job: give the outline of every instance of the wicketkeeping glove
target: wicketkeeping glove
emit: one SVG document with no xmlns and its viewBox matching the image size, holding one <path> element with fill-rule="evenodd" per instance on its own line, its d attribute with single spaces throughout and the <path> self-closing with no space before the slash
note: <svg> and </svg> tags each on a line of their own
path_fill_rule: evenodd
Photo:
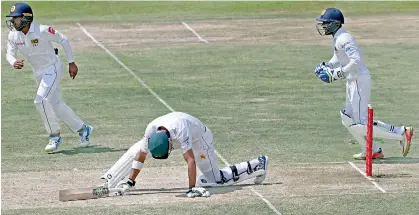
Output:
<svg viewBox="0 0 419 215">
<path fill-rule="evenodd" d="M 341 67 L 335 69 L 331 69 L 331 68 L 327 66 L 323 66 L 320 70 L 318 77 L 323 81 L 327 83 L 331 83 L 336 80 L 342 79 L 346 79 L 345 78 L 341 69 Z"/>
<path fill-rule="evenodd" d="M 314 72 L 317 77 L 319 77 L 319 75 L 325 66 L 329 67 L 328 66 L 325 62 L 321 62 L 323 63 L 318 64 L 315 68 Z"/>
</svg>

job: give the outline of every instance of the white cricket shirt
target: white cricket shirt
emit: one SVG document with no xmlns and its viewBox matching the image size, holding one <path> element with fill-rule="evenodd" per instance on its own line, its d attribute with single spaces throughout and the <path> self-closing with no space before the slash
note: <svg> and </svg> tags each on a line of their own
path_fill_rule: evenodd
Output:
<svg viewBox="0 0 419 215">
<path fill-rule="evenodd" d="M 354 37 L 344 28 L 340 28 L 335 34 L 333 38 L 334 57 L 329 61 L 329 65 L 333 68 L 342 67 L 342 70 L 346 79 L 352 80 L 356 79 L 360 75 L 365 73 L 369 73 L 367 68 L 364 63 L 363 56 L 360 50 Z"/>
<path fill-rule="evenodd" d="M 171 112 L 171 113 L 161 116 L 149 123 L 145 131 L 144 137 L 145 141 L 142 141 L 143 145 L 141 146 L 141 150 L 148 153 L 148 140 L 157 130 L 161 126 L 165 127 L 169 131 L 171 140 L 173 141 L 172 144 L 173 149 L 181 149 L 184 154 L 187 151 L 192 148 L 192 144 L 199 144 L 201 139 L 207 128 L 201 121 L 194 117 L 188 114 L 181 112 Z"/>
<path fill-rule="evenodd" d="M 31 23 L 30 29 L 26 35 L 20 31 L 11 31 L 8 36 L 7 51 L 6 58 L 10 65 L 14 64 L 16 60 L 17 51 L 19 51 L 27 58 L 35 72 L 40 71 L 44 68 L 48 67 L 56 63 L 59 59 L 56 55 L 52 42 L 59 44 L 61 44 L 67 57 L 68 63 L 74 62 L 72 51 L 68 39 L 64 35 L 50 27 L 51 26 L 42 25 L 35 23 Z"/>
</svg>

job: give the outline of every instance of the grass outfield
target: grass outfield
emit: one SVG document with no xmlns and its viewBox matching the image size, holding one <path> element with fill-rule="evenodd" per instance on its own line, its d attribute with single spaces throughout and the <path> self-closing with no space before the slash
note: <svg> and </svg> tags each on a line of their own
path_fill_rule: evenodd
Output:
<svg viewBox="0 0 419 215">
<path fill-rule="evenodd" d="M 418 127 L 419 117 L 415 112 L 419 109 L 419 76 L 414 63 L 419 55 L 418 44 L 418 2 L 338 2 L 198 2 L 31 2 L 37 21 L 46 24 L 55 23 L 55 27 L 70 38 L 79 68 L 79 75 L 73 81 L 65 74 L 61 80 L 65 101 L 84 120 L 95 128 L 91 140 L 93 145 L 86 149 L 77 148 L 78 136 L 62 125 L 63 144 L 58 153 L 50 155 L 42 152 L 48 139 L 40 117 L 33 103 L 36 87 L 29 64 L 21 71 L 15 71 L 2 59 L 1 105 L 2 111 L 2 214 L 125 214 L 129 213 L 158 214 L 207 214 L 274 214 L 273 210 L 259 197 L 258 193 L 282 214 L 418 214 L 419 182 L 419 153 L 416 136 L 408 158 L 401 157 L 401 147 L 395 142 L 387 141 L 381 145 L 387 158 L 374 164 L 375 181 L 386 193 L 382 192 L 350 165 L 352 154 L 359 152 L 359 144 L 350 144 L 352 137 L 341 124 L 338 111 L 344 106 L 345 93 L 344 82 L 324 84 L 311 73 L 316 64 L 331 57 L 330 38 L 319 36 L 314 27 L 314 18 L 327 6 L 341 7 L 349 21 L 345 26 L 357 37 L 373 80 L 371 103 L 374 105 L 376 118 L 397 125 L 405 124 Z M 230 163 L 241 162 L 262 154 L 270 155 L 270 169 L 265 185 L 256 187 L 250 183 L 223 190 L 213 190 L 211 198 L 186 199 L 180 196 L 187 190 L 186 166 L 179 152 L 175 151 L 167 161 L 147 160 L 144 170 L 138 177 L 135 195 L 74 202 L 58 202 L 58 190 L 75 187 L 84 187 L 97 184 L 100 176 L 134 143 L 141 137 L 146 126 L 152 119 L 168 112 L 168 108 L 161 103 L 117 62 L 80 30 L 77 22 L 106 47 L 175 110 L 191 113 L 207 124 L 214 134 L 216 150 Z M 184 21 L 209 43 L 204 43 L 180 23 Z M 6 14 L 13 2 L 2 2 L 2 15 Z M 2 41 L 6 41 L 8 29 L 2 26 Z M 363 170 L 364 162 L 353 162 L 356 167 Z M 60 46 L 60 57 L 66 61 Z M 272 18 L 285 18 L 287 22 Z M 219 158 L 220 167 L 225 164 Z M 165 203 L 156 205 L 157 200 Z"/>
<path fill-rule="evenodd" d="M 163 21 L 220 19 L 253 18 L 265 18 L 298 17 L 316 16 L 327 7 L 338 7 L 345 11 L 345 15 L 352 16 L 371 15 L 404 14 L 416 14 L 419 10 L 419 2 L 132 2 L 128 1 L 126 2 L 31 2 L 31 5 L 34 10 L 35 19 L 40 22 L 57 23 L 64 23 L 80 21 L 107 21 L 105 22 L 138 21 L 144 22 Z M 15 3 L 11 2 L 2 2 L 2 17 L 8 14 L 10 7 Z"/>
</svg>

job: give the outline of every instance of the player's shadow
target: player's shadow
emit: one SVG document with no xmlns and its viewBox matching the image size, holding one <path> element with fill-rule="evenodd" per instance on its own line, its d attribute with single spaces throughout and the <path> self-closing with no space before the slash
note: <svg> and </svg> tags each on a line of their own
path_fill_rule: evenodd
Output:
<svg viewBox="0 0 419 215">
<path fill-rule="evenodd" d="M 381 159 L 373 160 L 374 165 L 375 164 L 415 164 L 419 163 L 419 158 L 407 157 L 385 157 L 384 159 Z"/>
<path fill-rule="evenodd" d="M 146 195 L 164 193 L 169 193 L 180 194 L 175 196 L 178 197 L 186 197 L 185 194 L 188 189 L 189 188 L 183 187 L 180 187 L 176 188 L 171 188 L 149 189 L 135 189 L 130 191 L 128 195 Z M 273 185 L 282 184 L 282 182 L 277 182 L 275 183 L 263 183 L 259 185 L 251 184 L 240 184 L 222 187 L 213 187 L 205 188 L 212 194 L 210 195 L 222 194 L 232 192 L 243 189 L 244 187 L 257 186 L 268 186 Z"/>
<path fill-rule="evenodd" d="M 84 153 L 102 153 L 113 152 L 126 151 L 129 149 L 116 149 L 108 147 L 106 147 L 98 145 L 95 145 L 84 148 L 78 147 L 76 147 L 71 149 L 61 150 L 57 151 L 51 154 L 59 154 L 72 155 Z"/>
</svg>

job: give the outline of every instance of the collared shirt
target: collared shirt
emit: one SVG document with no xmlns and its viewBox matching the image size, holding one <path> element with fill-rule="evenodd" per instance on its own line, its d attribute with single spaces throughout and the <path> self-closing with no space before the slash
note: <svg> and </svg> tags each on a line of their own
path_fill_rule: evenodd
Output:
<svg viewBox="0 0 419 215">
<path fill-rule="evenodd" d="M 192 144 L 199 144 L 202 137 L 206 131 L 206 127 L 201 121 L 194 117 L 188 114 L 181 112 L 171 112 L 171 113 L 161 116 L 149 123 L 145 131 L 144 137 L 145 141 L 142 142 L 141 151 L 149 153 L 148 144 L 148 139 L 156 132 L 159 127 L 165 127 L 169 131 L 173 149 L 181 149 L 183 153 L 187 152 L 188 150 L 192 148 Z"/>
<path fill-rule="evenodd" d="M 344 28 L 340 28 L 335 34 L 333 38 L 334 57 L 329 61 L 329 65 L 333 68 L 341 67 L 345 77 L 348 79 L 352 80 L 356 79 L 359 75 L 366 73 L 367 74 L 369 73 L 363 59 L 363 54 L 362 54 L 354 37 Z"/>
<path fill-rule="evenodd" d="M 55 52 L 52 42 L 56 43 L 61 44 L 67 57 L 68 63 L 74 62 L 72 51 L 67 38 L 62 34 L 51 27 L 50 26 L 42 25 L 35 23 L 31 23 L 30 29 L 26 35 L 20 31 L 11 31 L 8 36 L 7 51 L 6 58 L 9 63 L 13 66 L 16 61 L 17 50 L 19 51 L 27 58 L 31 65 L 34 71 L 39 71 L 54 64 L 58 60 L 59 60 Z"/>
</svg>

